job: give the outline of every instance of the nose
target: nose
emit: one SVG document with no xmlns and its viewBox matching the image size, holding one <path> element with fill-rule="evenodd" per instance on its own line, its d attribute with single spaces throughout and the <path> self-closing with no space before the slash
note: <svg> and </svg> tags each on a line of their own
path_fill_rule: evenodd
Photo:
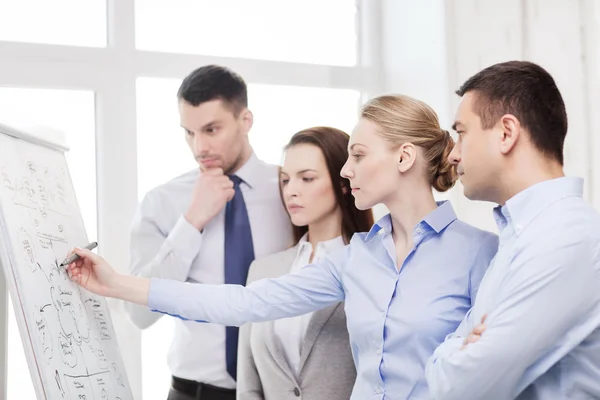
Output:
<svg viewBox="0 0 600 400">
<path fill-rule="evenodd" d="M 203 135 L 196 133 L 195 133 L 192 140 L 192 144 L 194 152 L 198 155 L 202 155 L 210 153 L 210 147 L 207 138 L 203 137 Z"/>
<path fill-rule="evenodd" d="M 299 195 L 299 190 L 298 186 L 297 181 L 296 179 L 290 178 L 285 186 L 283 186 L 282 193 L 283 191 L 284 199 L 289 200 Z"/>
<path fill-rule="evenodd" d="M 461 159 L 460 156 L 460 150 L 458 145 L 456 144 L 450 153 L 448 157 L 449 162 L 454 165 L 460 164 L 459 163 Z"/>
<path fill-rule="evenodd" d="M 348 159 L 340 171 L 340 176 L 347 179 L 351 179 L 353 176 L 352 170 L 348 164 Z"/>
</svg>

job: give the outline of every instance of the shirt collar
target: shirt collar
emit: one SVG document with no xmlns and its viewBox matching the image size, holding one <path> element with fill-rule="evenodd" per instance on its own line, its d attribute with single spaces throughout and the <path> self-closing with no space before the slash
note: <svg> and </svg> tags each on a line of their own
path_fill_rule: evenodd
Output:
<svg viewBox="0 0 600 400">
<path fill-rule="evenodd" d="M 438 207 L 427 215 L 417 226 L 415 229 L 420 230 L 424 228 L 432 230 L 439 233 L 454 221 L 457 219 L 455 212 L 450 201 L 443 201 L 437 202 Z M 392 233 L 392 225 L 391 216 L 389 213 L 375 223 L 367 235 L 366 240 L 370 239 L 379 233 L 382 229 L 384 233 Z"/>
<path fill-rule="evenodd" d="M 345 244 L 342 236 L 341 235 L 332 239 L 324 241 L 318 243 L 317 246 L 324 249 L 326 254 L 343 247 L 347 244 Z M 301 238 L 298 243 L 298 250 L 297 255 L 306 248 L 312 251 L 312 244 L 308 240 L 308 233 L 305 233 Z"/>
<path fill-rule="evenodd" d="M 260 165 L 260 161 L 253 151 L 250 157 L 234 174 L 241 178 L 243 182 L 247 184 L 251 188 L 255 187 L 257 183 L 257 177 L 259 180 L 261 176 Z"/>
<path fill-rule="evenodd" d="M 562 177 L 548 180 L 538 183 L 520 192 L 508 200 L 505 205 L 494 207 L 494 217 L 499 229 L 502 230 L 509 224 L 513 225 L 517 235 L 536 218 L 539 213 L 554 203 L 568 197 L 583 197 L 583 179 L 576 177 Z"/>
</svg>

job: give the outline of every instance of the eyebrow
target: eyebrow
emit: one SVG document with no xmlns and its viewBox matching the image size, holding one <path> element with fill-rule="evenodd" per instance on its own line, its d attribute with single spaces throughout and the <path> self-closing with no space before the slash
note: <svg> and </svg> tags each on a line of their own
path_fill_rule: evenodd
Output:
<svg viewBox="0 0 600 400">
<path fill-rule="evenodd" d="M 204 130 L 214 125 L 221 123 L 222 122 L 218 120 L 214 120 L 204 125 L 200 128 L 200 130 Z M 192 131 L 191 130 L 180 124 L 180 126 L 184 129 L 188 131 Z"/>
<path fill-rule="evenodd" d="M 307 172 L 313 172 L 317 173 L 317 171 L 313 169 L 304 169 L 297 172 L 297 175 Z M 282 170 L 281 169 L 280 174 L 289 175 L 288 173 Z"/>
<path fill-rule="evenodd" d="M 355 143 L 351 145 L 349 149 L 349 150 L 353 150 L 355 148 L 353 147 L 359 146 L 368 147 L 360 143 Z"/>
<path fill-rule="evenodd" d="M 456 121 L 452 126 L 452 130 L 457 131 L 457 128 L 460 126 L 464 126 L 464 124 L 459 121 Z"/>
</svg>

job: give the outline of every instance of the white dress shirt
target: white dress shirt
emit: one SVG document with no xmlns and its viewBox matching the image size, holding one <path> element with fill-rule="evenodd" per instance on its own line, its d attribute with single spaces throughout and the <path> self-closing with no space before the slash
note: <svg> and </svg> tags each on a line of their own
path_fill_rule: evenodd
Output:
<svg viewBox="0 0 600 400">
<path fill-rule="evenodd" d="M 133 223 L 131 241 L 131 273 L 138 276 L 161 278 L 180 281 L 220 284 L 224 283 L 224 209 L 209 222 L 201 233 L 182 217 L 189 205 L 193 187 L 200 171 L 193 170 L 166 183 L 148 192 L 139 207 Z M 292 233 L 289 218 L 282 204 L 279 189 L 278 167 L 264 163 L 254 155 L 236 173 L 244 182 L 241 186 L 249 216 L 256 258 L 283 250 L 292 244 Z M 235 388 L 235 382 L 226 369 L 225 346 L 225 327 L 214 324 L 204 324 L 176 319 L 173 339 L 169 350 L 167 362 L 172 374 L 177 377 L 231 389 Z M 158 320 L 163 315 L 127 302 L 125 306 L 131 319 L 139 328 L 144 329 Z"/>
<path fill-rule="evenodd" d="M 287 318 L 276 320 L 273 325 L 274 333 L 281 343 L 287 360 L 293 371 L 297 373 L 300 360 L 300 352 L 307 328 L 313 313 L 313 311 L 297 317 Z M 291 268 L 290 273 L 294 273 L 299 271 L 305 266 L 310 264 L 310 257 L 313 251 L 312 245 L 307 239 L 307 233 L 299 240 L 297 254 Z M 318 243 L 312 262 L 317 262 L 325 256 L 330 253 L 345 246 L 342 235 L 330 240 Z"/>
</svg>

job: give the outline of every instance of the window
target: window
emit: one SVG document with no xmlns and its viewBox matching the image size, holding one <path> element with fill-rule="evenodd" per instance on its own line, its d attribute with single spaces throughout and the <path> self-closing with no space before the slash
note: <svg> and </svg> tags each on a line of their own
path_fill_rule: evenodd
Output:
<svg viewBox="0 0 600 400">
<path fill-rule="evenodd" d="M 198 166 L 186 145 L 184 131 L 180 128 L 176 94 L 181 81 L 177 79 L 143 78 L 138 78 L 136 87 L 137 109 L 137 143 L 138 165 L 138 197 L 140 201 L 150 189 Z"/>
<path fill-rule="evenodd" d="M 34 126 L 46 126 L 63 132 L 72 151 L 66 153 L 66 157 L 87 232 L 90 238 L 96 238 L 96 179 L 95 156 L 95 127 L 94 92 L 42 89 L 0 88 L 0 107 L 2 114 L 0 121 L 5 124 L 24 129 Z M 8 315 L 8 363 L 10 367 L 7 372 L 8 384 L 8 398 L 34 399 L 35 395 L 11 301 L 9 296 Z"/>
<path fill-rule="evenodd" d="M 272 0 L 180 0 L 168 2 L 163 0 L 136 0 L 136 45 L 138 49 L 176 53 L 186 53 L 318 64 L 352 66 L 356 64 L 356 6 L 354 0 L 294 0 L 290 1 Z"/>
<path fill-rule="evenodd" d="M 304 128 L 319 125 L 330 125 L 344 130 L 349 133 L 355 123 L 360 96 L 358 91 L 335 89 L 249 84 L 249 107 L 254 113 L 254 124 L 249 138 L 257 155 L 265 161 L 276 164 L 281 164 L 283 147 L 294 133 Z M 137 82 L 138 138 L 138 196 L 140 201 L 148 190 L 193 168 L 198 167 L 186 144 L 183 131 L 179 125 L 176 94 L 181 81 L 177 79 L 139 78 Z M 169 386 L 170 374 L 166 364 L 166 356 L 173 332 L 173 322 L 171 318 L 161 318 L 158 322 L 142 333 L 142 377 L 144 398 L 149 393 L 163 393 Z"/>
<path fill-rule="evenodd" d="M 255 85 L 249 84 L 249 106 L 254 114 L 254 124 L 250 134 L 250 140 L 257 155 L 264 160 L 273 164 L 280 164 L 282 160 L 282 150 L 293 134 L 302 129 L 322 125 L 336 127 L 350 134 L 356 122 L 360 96 L 360 92 L 354 90 L 268 85 Z"/>
<path fill-rule="evenodd" d="M 84 221 L 91 240 L 98 238 L 103 241 L 101 252 L 126 270 L 130 226 L 137 201 L 151 188 L 197 166 L 187 147 L 177 116 L 176 91 L 183 73 L 203 64 L 213 63 L 230 66 L 251 82 L 261 82 L 250 86 L 250 106 L 255 115 L 255 124 L 249 137 L 257 154 L 270 163 L 281 163 L 282 147 L 291 135 L 300 129 L 315 125 L 330 125 L 349 131 L 354 124 L 360 95 L 379 93 L 387 81 L 379 64 L 362 65 L 359 50 L 370 60 L 381 60 L 380 47 L 381 4 L 367 0 L 251 0 L 0 0 L 0 52 L 10 63 L 0 63 L 0 122 L 25 127 L 32 124 L 43 124 L 65 132 L 72 151 L 66 154 Z M 135 398 L 166 398 L 169 372 L 165 360 L 166 347 L 171 337 L 172 319 L 164 318 L 140 338 L 138 329 L 125 321 L 122 308 L 111 309 L 123 359 Z M 33 393 L 14 394 L 16 385 L 31 388 L 13 314 L 9 321 L 0 320 L 0 335 L 8 335 L 11 359 L 8 364 L 9 398 L 31 398 Z M 96 203 L 107 212 L 97 233 Z M 96 141 L 103 148 L 119 150 L 94 153 Z M 0 378 L 0 398 L 7 387 Z M 103 190 L 96 192 L 96 174 Z M 4 298 L 6 288 L 2 284 L 0 298 Z"/>
<path fill-rule="evenodd" d="M 48 0 L 0 0 L 0 40 L 7 41 L 98 47 L 105 47 L 107 43 L 107 11 L 106 0 Z"/>
<path fill-rule="evenodd" d="M 350 133 L 357 118 L 356 114 L 360 99 L 360 92 L 353 90 L 300 87 L 254 84 L 248 84 L 249 106 L 254 115 L 254 125 L 250 134 L 250 140 L 257 155 L 265 161 L 280 165 L 283 147 L 294 133 L 302 129 L 319 125 L 330 125 Z M 176 95 L 181 80 L 157 78 L 137 78 L 138 172 L 138 197 L 140 201 L 148 190 L 198 166 L 185 143 L 184 133 L 179 124 Z"/>
</svg>

